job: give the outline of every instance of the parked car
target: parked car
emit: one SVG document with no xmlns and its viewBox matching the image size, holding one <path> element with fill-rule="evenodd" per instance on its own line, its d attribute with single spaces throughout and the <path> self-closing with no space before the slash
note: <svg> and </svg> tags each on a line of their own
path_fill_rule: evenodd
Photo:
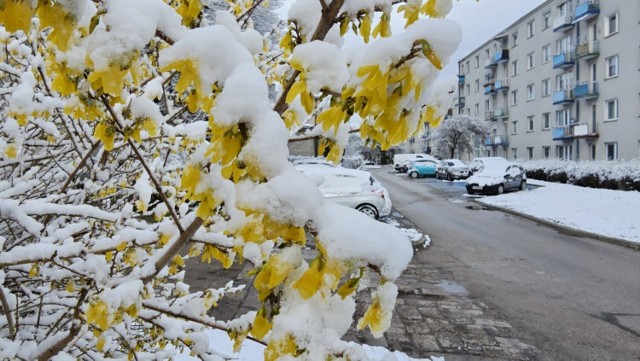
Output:
<svg viewBox="0 0 640 361">
<path fill-rule="evenodd" d="M 368 172 L 359 170 L 336 167 L 327 167 L 323 165 L 300 165 L 295 167 L 299 171 L 308 176 L 318 184 L 318 187 L 326 200 L 354 208 L 359 211 L 371 217 L 376 219 L 388 216 L 390 214 L 392 206 L 388 191 Z"/>
<path fill-rule="evenodd" d="M 497 162 L 508 163 L 508 162 L 505 158 L 501 157 L 478 157 L 473 159 L 469 165 L 469 168 L 470 174 L 473 174 L 480 170 L 485 164 L 492 162 Z"/>
<path fill-rule="evenodd" d="M 429 159 L 436 160 L 433 156 L 425 154 L 415 153 L 417 154 L 394 154 L 394 170 L 401 172 L 407 172 L 408 168 L 408 162 L 415 159 Z"/>
<path fill-rule="evenodd" d="M 415 159 L 410 162 L 409 168 L 407 172 L 410 177 L 414 179 L 420 177 L 432 176 L 436 175 L 436 169 L 437 161 L 430 159 Z"/>
<path fill-rule="evenodd" d="M 295 166 L 304 165 L 317 165 L 335 168 L 337 166 L 323 158 L 317 157 L 304 157 L 306 158 L 301 158 L 293 159 L 291 163 Z"/>
<path fill-rule="evenodd" d="M 526 171 L 518 164 L 509 162 L 505 163 L 501 162 L 489 162 L 484 165 L 477 173 L 469 177 L 466 181 L 466 185 L 467 193 L 472 194 L 501 194 L 508 190 L 524 190 L 526 186 Z"/>
<path fill-rule="evenodd" d="M 458 179 L 466 179 L 469 175 L 469 168 L 466 164 L 461 161 L 457 159 L 447 159 L 438 163 L 437 171 L 436 176 L 437 179 L 445 179 L 451 181 Z"/>
<path fill-rule="evenodd" d="M 409 171 L 410 165 L 412 160 L 410 159 L 406 159 L 408 160 L 404 160 L 394 166 L 395 170 L 401 173 L 407 173 L 408 169 Z"/>
</svg>

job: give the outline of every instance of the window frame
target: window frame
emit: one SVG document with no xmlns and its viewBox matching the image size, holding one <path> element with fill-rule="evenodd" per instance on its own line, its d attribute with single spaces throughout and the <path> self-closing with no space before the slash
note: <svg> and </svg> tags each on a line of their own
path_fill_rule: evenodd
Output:
<svg viewBox="0 0 640 361">
<path fill-rule="evenodd" d="M 518 120 L 512 120 L 511 134 L 514 135 L 518 134 Z"/>
<path fill-rule="evenodd" d="M 616 54 L 605 58 L 605 79 L 609 79 L 618 77 L 619 75 L 619 56 L 620 55 Z M 612 68 L 615 69 L 615 74 L 610 73 L 612 66 L 611 61 L 615 59 L 615 67 Z"/>
<path fill-rule="evenodd" d="M 546 63 L 551 61 L 551 44 L 547 44 L 542 47 L 542 64 Z"/>
<path fill-rule="evenodd" d="M 605 148 L 605 152 L 606 160 L 609 161 L 614 161 L 618 159 L 619 152 L 618 151 L 618 142 L 605 142 L 604 144 Z M 613 156 L 610 156 L 610 146 L 613 146 Z"/>
<path fill-rule="evenodd" d="M 530 21 L 527 24 L 527 38 L 529 39 L 535 36 L 535 19 Z"/>
<path fill-rule="evenodd" d="M 530 115 L 528 116 L 527 117 L 527 132 L 534 132 L 534 124 L 535 122 L 534 115 Z"/>
<path fill-rule="evenodd" d="M 514 77 L 518 75 L 519 74 L 519 70 L 518 61 L 517 59 L 511 62 L 511 69 L 512 73 L 511 76 Z"/>
<path fill-rule="evenodd" d="M 542 113 L 542 130 L 549 130 L 551 127 L 551 123 L 550 112 L 544 112 L 546 113 Z"/>
<path fill-rule="evenodd" d="M 551 95 L 551 89 L 550 82 L 550 78 L 547 78 L 542 80 L 541 89 L 542 87 L 541 96 L 543 97 L 547 97 Z"/>
<path fill-rule="evenodd" d="M 511 91 L 511 100 L 510 104 L 511 106 L 515 106 L 518 105 L 518 99 L 517 89 Z"/>
<path fill-rule="evenodd" d="M 605 100 L 605 117 L 604 121 L 615 121 L 619 120 L 619 102 L 617 98 L 612 98 L 614 99 L 609 99 Z M 610 114 L 611 107 L 610 109 L 610 104 L 614 104 L 614 109 L 613 107 L 614 113 L 614 117 L 610 117 L 611 113 Z"/>
<path fill-rule="evenodd" d="M 535 52 L 531 52 L 527 54 L 527 70 L 530 70 L 535 68 Z"/>
<path fill-rule="evenodd" d="M 535 84 L 532 83 L 527 85 L 527 101 L 531 101 L 535 100 Z"/>
<path fill-rule="evenodd" d="M 543 16 L 542 22 L 543 24 L 543 31 L 551 27 L 551 12 L 549 9 L 548 11 L 544 12 L 542 16 Z"/>
<path fill-rule="evenodd" d="M 605 35 L 603 36 L 608 37 L 617 34 L 619 31 L 620 26 L 619 21 L 619 12 L 615 12 L 606 16 L 604 24 L 604 31 Z M 614 17 L 615 30 L 611 30 L 611 18 Z"/>
</svg>

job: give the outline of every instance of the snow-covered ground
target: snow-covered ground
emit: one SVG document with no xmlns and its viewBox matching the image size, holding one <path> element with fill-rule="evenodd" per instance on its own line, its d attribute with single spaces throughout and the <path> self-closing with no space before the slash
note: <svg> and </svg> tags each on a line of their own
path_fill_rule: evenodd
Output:
<svg viewBox="0 0 640 361">
<path fill-rule="evenodd" d="M 505 208 L 574 229 L 640 244 L 640 192 L 596 189 L 563 184 L 546 182 L 529 179 L 527 183 L 541 186 L 529 191 L 509 193 L 498 196 L 481 197 L 478 201 L 485 204 Z"/>
</svg>

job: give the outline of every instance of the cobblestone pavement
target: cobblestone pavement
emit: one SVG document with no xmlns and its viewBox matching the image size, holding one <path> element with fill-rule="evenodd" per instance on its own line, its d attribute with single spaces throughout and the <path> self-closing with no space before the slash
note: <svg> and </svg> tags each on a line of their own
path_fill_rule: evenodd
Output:
<svg viewBox="0 0 640 361">
<path fill-rule="evenodd" d="M 396 282 L 400 290 L 391 326 L 382 338 L 376 339 L 366 330 L 356 331 L 355 324 L 346 335 L 345 339 L 376 346 L 382 346 L 403 352 L 414 358 L 425 358 L 431 356 L 444 356 L 447 361 L 493 361 L 538 360 L 538 349 L 517 340 L 512 327 L 481 302 L 471 297 L 463 286 L 451 281 L 451 275 L 447 270 L 429 265 L 424 259 L 429 249 L 421 247 L 421 242 L 417 242 L 413 259 L 408 268 Z M 234 281 L 236 285 L 247 284 L 245 290 L 225 297 L 213 311 L 211 315 L 222 320 L 231 319 L 256 309 L 259 304 L 257 297 L 251 286 L 252 277 L 247 276 L 250 264 L 236 265 L 225 271 L 217 265 L 190 261 L 187 265 L 185 281 L 195 290 L 222 287 L 230 281 Z M 362 315 L 369 303 L 367 291 L 360 291 L 357 301 L 356 321 Z M 394 219 L 401 227 L 413 228 L 410 222 L 394 211 Z"/>
</svg>

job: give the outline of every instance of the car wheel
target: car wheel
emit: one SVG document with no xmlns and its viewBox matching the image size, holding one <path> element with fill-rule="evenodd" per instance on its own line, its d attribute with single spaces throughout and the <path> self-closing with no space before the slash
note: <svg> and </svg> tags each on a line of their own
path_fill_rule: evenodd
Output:
<svg viewBox="0 0 640 361">
<path fill-rule="evenodd" d="M 447 180 L 449 181 L 453 181 L 453 176 L 452 178 L 451 174 L 447 173 Z"/>
<path fill-rule="evenodd" d="M 412 172 L 409 174 L 411 178 L 415 179 L 418 178 L 418 173 L 414 171 L 415 172 Z"/>
<path fill-rule="evenodd" d="M 499 195 L 504 193 L 504 186 L 501 184 L 500 184 L 497 189 L 497 194 Z"/>
<path fill-rule="evenodd" d="M 439 174 L 440 173 L 436 172 L 435 177 L 438 181 L 440 178 Z"/>
<path fill-rule="evenodd" d="M 355 209 L 366 215 L 372 218 L 377 219 L 378 217 L 378 213 L 376 209 L 372 206 L 368 204 L 364 204 L 357 206 Z"/>
<path fill-rule="evenodd" d="M 519 186 L 519 190 L 522 190 L 520 191 L 524 190 L 526 186 L 526 182 L 524 180 L 522 181 L 521 182 Z"/>
<path fill-rule="evenodd" d="M 475 192 L 472 190 L 467 190 L 467 193 L 470 195 L 474 195 Z"/>
</svg>

